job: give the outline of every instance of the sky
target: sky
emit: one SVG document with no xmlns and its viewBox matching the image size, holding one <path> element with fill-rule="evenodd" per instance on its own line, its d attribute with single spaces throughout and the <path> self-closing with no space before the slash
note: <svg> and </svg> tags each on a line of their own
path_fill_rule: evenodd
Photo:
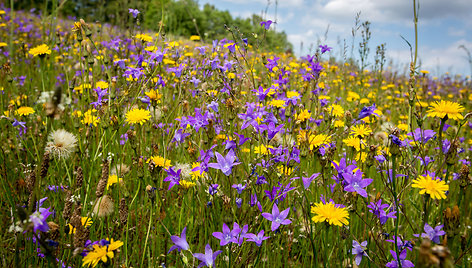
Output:
<svg viewBox="0 0 472 268">
<path fill-rule="evenodd" d="M 249 18 L 253 14 L 261 15 L 267 20 L 277 21 L 275 25 L 271 26 L 271 30 L 284 31 L 293 45 L 295 54 L 299 56 L 313 53 L 310 47 L 314 48 L 320 42 L 333 48 L 331 55 L 341 59 L 344 43 L 347 47 L 348 55 L 350 56 L 352 40 L 352 30 L 355 24 L 356 13 L 360 12 L 360 21 L 370 21 L 371 38 L 369 43 L 370 51 L 370 62 L 373 62 L 373 56 L 378 45 L 385 43 L 387 59 L 398 71 L 405 72 L 410 61 L 410 49 L 405 39 L 414 47 L 413 0 L 257 0 L 199 0 L 200 7 L 208 3 L 221 10 L 227 10 L 235 17 Z M 470 0 L 423 0 L 419 2 L 418 18 L 418 39 L 419 62 L 422 70 L 427 70 L 433 75 L 439 75 L 444 73 L 470 75 L 472 71 L 468 62 L 467 53 L 459 46 L 465 46 L 472 54 L 472 5 Z M 361 39 L 360 29 L 355 36 L 354 56 L 358 57 L 358 46 Z"/>
</svg>

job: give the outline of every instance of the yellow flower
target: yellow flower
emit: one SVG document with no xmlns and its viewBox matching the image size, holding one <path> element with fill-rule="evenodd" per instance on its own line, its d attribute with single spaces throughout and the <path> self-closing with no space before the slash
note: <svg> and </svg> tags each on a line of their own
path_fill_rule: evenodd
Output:
<svg viewBox="0 0 472 268">
<path fill-rule="evenodd" d="M 123 179 L 118 177 L 117 175 L 110 175 L 107 182 L 107 187 L 105 188 L 109 189 L 109 187 L 116 183 L 119 183 L 123 181 Z"/>
<path fill-rule="evenodd" d="M 361 125 L 356 125 L 352 127 L 350 134 L 351 134 L 357 137 L 363 138 L 371 133 L 372 133 L 372 131 L 369 127 L 364 125 L 365 124 L 359 124 Z"/>
<path fill-rule="evenodd" d="M 360 99 L 360 98 L 359 94 L 355 92 L 350 91 L 349 90 L 348 95 L 346 99 L 348 99 L 346 100 L 350 102 L 355 101 Z"/>
<path fill-rule="evenodd" d="M 297 119 L 299 122 L 303 122 L 310 118 L 311 117 L 311 113 L 306 109 L 305 109 L 299 113 L 297 117 Z"/>
<path fill-rule="evenodd" d="M 100 121 L 100 119 L 96 116 L 91 113 L 98 111 L 94 109 L 90 110 L 90 109 L 83 114 L 83 118 L 81 121 L 83 124 L 97 126 L 97 125 Z"/>
<path fill-rule="evenodd" d="M 333 104 L 329 106 L 328 105 L 327 109 L 329 113 L 336 117 L 343 117 L 344 115 L 344 110 L 342 106 L 337 104 Z"/>
<path fill-rule="evenodd" d="M 432 103 L 430 108 L 428 111 L 428 117 L 438 117 L 442 119 L 446 117 L 454 120 L 458 120 L 463 119 L 463 115 L 460 113 L 464 111 L 464 107 L 463 107 L 459 104 L 454 102 L 441 100 L 440 102 L 436 102 Z"/>
<path fill-rule="evenodd" d="M 82 217 L 81 220 L 81 222 L 84 227 L 88 227 L 92 225 L 93 222 L 91 218 L 89 217 Z M 75 234 L 76 230 L 77 229 L 70 224 L 67 224 L 68 229 L 69 228 L 67 233 L 70 234 Z"/>
<path fill-rule="evenodd" d="M 287 94 L 287 98 L 291 99 L 292 98 L 299 97 L 299 93 L 295 91 L 288 91 Z"/>
<path fill-rule="evenodd" d="M 192 35 L 191 37 L 190 35 L 190 40 L 192 41 L 196 41 L 200 40 L 200 36 L 196 35 Z"/>
<path fill-rule="evenodd" d="M 126 113 L 126 121 L 131 124 L 137 124 L 137 123 L 141 125 L 150 119 L 151 117 L 150 111 L 144 109 L 140 109 L 136 108 L 131 110 Z"/>
<path fill-rule="evenodd" d="M 150 100 L 156 103 L 160 103 L 160 99 L 162 98 L 162 94 L 160 94 L 158 90 L 153 89 L 149 90 L 151 91 L 145 92 L 145 95 L 149 97 Z"/>
<path fill-rule="evenodd" d="M 6 47 L 7 45 L 8 44 L 4 42 L 0 42 L 0 47 Z"/>
<path fill-rule="evenodd" d="M 269 104 L 269 105 L 274 107 L 279 108 L 283 107 L 285 105 L 285 101 L 284 100 L 274 99 L 270 101 Z"/>
<path fill-rule="evenodd" d="M 269 144 L 266 148 L 266 146 L 262 144 L 263 145 L 257 146 L 255 146 L 254 149 L 254 153 L 259 154 L 267 155 L 271 154 L 269 149 L 271 149 L 274 147 L 270 145 Z"/>
<path fill-rule="evenodd" d="M 169 168 L 171 165 L 171 160 L 166 159 L 160 156 L 152 156 L 145 162 L 148 163 L 151 161 L 153 161 L 156 166 L 164 167 L 165 168 Z"/>
<path fill-rule="evenodd" d="M 287 166 L 283 165 L 282 166 L 278 166 L 277 169 L 278 170 L 280 174 L 287 176 L 290 176 L 292 174 L 293 170 L 294 169 Z"/>
<path fill-rule="evenodd" d="M 51 54 L 51 50 L 49 48 L 46 44 L 42 44 L 42 45 L 37 46 L 31 49 L 30 49 L 28 53 L 34 56 L 45 56 L 47 54 Z"/>
<path fill-rule="evenodd" d="M 312 134 L 309 138 L 310 150 L 313 150 L 313 148 L 321 146 L 321 145 L 329 143 L 331 141 L 331 137 L 324 134 L 320 134 L 316 135 Z"/>
<path fill-rule="evenodd" d="M 105 89 L 109 87 L 109 84 L 107 82 L 103 81 L 99 81 L 97 82 L 96 83 L 96 87 L 98 88 Z"/>
<path fill-rule="evenodd" d="M 431 198 L 436 199 L 445 199 L 446 197 L 445 192 L 449 190 L 449 185 L 448 185 L 443 181 L 442 181 L 438 178 L 434 178 L 429 175 L 429 174 L 426 176 L 419 176 L 419 178 L 412 181 L 412 187 L 421 189 L 419 194 L 429 194 Z"/>
<path fill-rule="evenodd" d="M 21 106 L 23 107 L 19 107 L 16 111 L 17 114 L 21 116 L 25 116 L 28 115 L 35 113 L 35 110 L 33 108 L 25 106 Z"/>
<path fill-rule="evenodd" d="M 179 186 L 180 184 L 183 188 L 187 189 L 191 187 L 193 187 L 197 184 L 191 181 L 184 180 L 180 180 L 179 182 Z"/>
<path fill-rule="evenodd" d="M 317 214 L 312 217 L 313 222 L 317 223 L 318 222 L 322 222 L 327 221 L 331 225 L 343 226 L 342 224 L 348 225 L 349 223 L 348 218 L 349 220 L 349 215 L 348 211 L 345 207 L 343 208 L 330 202 L 330 203 L 323 204 L 323 202 L 313 204 L 315 205 L 311 207 L 311 213 Z"/>
<path fill-rule="evenodd" d="M 119 241 L 113 241 L 113 239 L 111 239 L 109 244 L 101 246 L 102 245 L 98 244 L 93 245 L 93 250 L 88 253 L 83 259 L 83 262 L 82 267 L 88 266 L 87 267 L 93 266 L 91 267 L 96 267 L 99 262 L 101 261 L 105 263 L 107 262 L 108 258 L 112 259 L 114 257 L 114 253 L 113 251 L 117 249 L 123 245 L 123 242 Z"/>
<path fill-rule="evenodd" d="M 138 34 L 135 36 L 138 40 L 139 39 L 143 42 L 151 42 L 153 41 L 152 37 L 146 34 Z"/>
<path fill-rule="evenodd" d="M 343 141 L 347 146 L 352 147 L 354 147 L 358 152 L 361 148 L 361 145 L 363 149 L 364 148 L 364 144 L 361 143 L 361 139 L 359 137 L 353 136 L 349 136 L 348 138 L 344 139 L 343 140 Z"/>
</svg>

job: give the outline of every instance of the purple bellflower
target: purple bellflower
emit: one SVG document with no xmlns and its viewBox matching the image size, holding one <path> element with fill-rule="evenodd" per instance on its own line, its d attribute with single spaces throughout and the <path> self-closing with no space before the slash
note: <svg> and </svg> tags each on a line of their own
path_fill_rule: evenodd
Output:
<svg viewBox="0 0 472 268">
<path fill-rule="evenodd" d="M 238 243 L 238 237 L 237 237 L 241 230 L 238 226 L 234 226 L 233 230 L 231 230 L 224 222 L 223 225 L 223 232 L 213 232 L 212 235 L 216 238 L 220 240 L 220 246 L 224 246 L 232 242 L 234 243 Z"/>
<path fill-rule="evenodd" d="M 345 191 L 352 192 L 357 192 L 357 193 L 365 198 L 367 198 L 367 193 L 365 189 L 364 188 L 371 184 L 373 181 L 373 179 L 362 179 L 363 173 L 362 173 L 359 168 L 354 174 L 350 173 L 342 173 L 344 180 L 347 184 L 344 188 Z"/>
<path fill-rule="evenodd" d="M 274 21 L 268 20 L 266 21 L 261 21 L 260 24 L 262 26 L 266 29 L 264 30 L 269 30 L 270 26 L 273 22 Z"/>
<path fill-rule="evenodd" d="M 171 239 L 174 244 L 170 249 L 168 252 L 169 253 L 176 249 L 180 252 L 182 250 L 187 250 L 189 249 L 189 245 L 187 241 L 186 240 L 186 231 L 187 227 L 184 227 L 180 237 L 178 236 L 171 236 Z"/>
<path fill-rule="evenodd" d="M 405 248 L 400 254 L 399 259 L 401 263 L 401 267 L 405 267 L 406 268 L 410 267 L 414 267 L 414 265 L 411 261 L 407 260 L 406 259 L 407 252 Z M 394 260 L 386 264 L 386 267 L 391 268 L 395 268 L 399 267 L 398 263 L 397 259 L 398 260 L 396 252 L 392 250 L 390 250 L 390 252 Z"/>
<path fill-rule="evenodd" d="M 357 120 L 360 120 L 373 114 L 377 116 L 378 116 L 375 112 L 376 108 L 377 109 L 375 104 L 371 105 L 373 106 L 367 106 L 363 107 L 361 111 L 358 116 Z"/>
<path fill-rule="evenodd" d="M 246 241 L 253 242 L 259 247 L 261 246 L 263 241 L 271 237 L 267 236 L 264 236 L 264 230 L 261 230 L 257 235 L 252 233 L 248 233 L 245 235 Z"/>
<path fill-rule="evenodd" d="M 290 207 L 285 210 L 281 211 L 280 213 L 276 203 L 275 202 L 272 209 L 272 213 L 262 213 L 262 216 L 273 223 L 271 225 L 271 230 L 273 231 L 277 230 L 280 226 L 281 225 L 287 225 L 291 223 L 291 220 L 287 219 L 286 219 L 290 210 Z"/>
<path fill-rule="evenodd" d="M 446 232 L 442 230 L 443 226 L 443 225 L 436 226 L 435 228 L 432 227 L 426 223 L 424 227 L 424 229 L 425 233 L 422 233 L 421 236 L 423 238 L 427 238 L 437 244 L 440 244 L 440 236 L 442 236 L 446 234 Z M 414 235 L 415 237 L 419 237 L 421 235 L 415 234 Z"/>
<path fill-rule="evenodd" d="M 217 163 L 209 163 L 208 166 L 212 168 L 219 169 L 227 176 L 229 176 L 230 175 L 232 171 L 232 167 L 241 163 L 239 162 L 235 162 L 236 160 L 236 156 L 233 150 L 230 150 L 226 156 L 227 157 L 223 157 L 220 153 L 216 152 Z"/>
<path fill-rule="evenodd" d="M 352 243 L 353 248 L 352 250 L 352 254 L 355 255 L 355 264 L 359 266 L 362 260 L 362 257 L 367 255 L 365 251 L 367 245 L 367 241 L 365 241 L 359 244 L 359 242 L 355 240 L 353 240 Z"/>
<path fill-rule="evenodd" d="M 133 9 L 129 8 L 129 13 L 132 14 L 133 17 L 136 18 L 140 12 L 139 10 L 135 9 Z"/>
<path fill-rule="evenodd" d="M 179 184 L 180 178 L 181 170 L 180 168 L 177 172 L 171 167 L 168 168 L 170 169 L 166 169 L 166 171 L 168 175 L 163 181 L 167 181 L 169 182 L 169 186 L 168 190 L 170 190 L 174 185 Z"/>
<path fill-rule="evenodd" d="M 220 250 L 213 252 L 213 251 L 208 243 L 205 248 L 205 253 L 197 253 L 193 254 L 193 256 L 201 261 L 201 262 L 198 267 L 208 266 L 209 267 L 213 267 L 215 259 L 222 251 Z"/>
<path fill-rule="evenodd" d="M 370 204 L 366 207 L 370 208 L 369 212 L 373 213 L 375 215 L 379 218 L 380 222 L 383 226 L 386 222 L 389 218 L 396 218 L 395 213 L 397 212 L 389 207 L 392 207 L 386 203 L 382 205 L 382 199 L 380 199 L 376 202 L 370 202 Z M 384 210 L 388 208 L 388 213 Z"/>
</svg>

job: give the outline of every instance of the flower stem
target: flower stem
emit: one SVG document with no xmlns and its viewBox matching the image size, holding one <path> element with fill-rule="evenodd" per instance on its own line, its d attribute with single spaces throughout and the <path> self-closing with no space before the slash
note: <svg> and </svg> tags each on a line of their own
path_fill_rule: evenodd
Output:
<svg viewBox="0 0 472 268">
<path fill-rule="evenodd" d="M 392 153 L 392 176 L 391 178 L 393 186 L 393 190 L 394 200 L 397 217 L 395 221 L 395 250 L 397 257 L 397 262 L 400 268 L 401 268 L 400 253 L 398 247 L 398 230 L 400 215 L 398 204 L 396 188 L 396 176 L 395 172 L 396 164 L 396 155 Z"/>
</svg>

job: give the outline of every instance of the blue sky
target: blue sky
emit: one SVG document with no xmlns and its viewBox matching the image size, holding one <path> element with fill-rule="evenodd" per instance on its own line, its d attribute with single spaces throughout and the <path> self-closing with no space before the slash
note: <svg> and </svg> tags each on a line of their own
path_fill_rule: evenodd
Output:
<svg viewBox="0 0 472 268">
<path fill-rule="evenodd" d="M 249 17 L 254 13 L 277 22 L 274 28 L 278 31 L 285 31 L 294 47 L 294 52 L 298 55 L 313 54 L 309 49 L 310 45 L 315 46 L 319 41 L 333 47 L 332 55 L 339 57 L 345 39 L 349 53 L 352 40 L 352 34 L 356 13 L 361 12 L 360 21 L 368 20 L 371 24 L 370 29 L 372 33 L 370 44 L 370 53 L 373 57 L 376 46 L 382 43 L 386 43 L 388 61 L 391 60 L 398 70 L 403 71 L 407 68 L 410 58 L 410 53 L 408 45 L 401 37 L 402 36 L 414 46 L 413 4 L 411 0 L 270 0 L 199 0 L 201 6 L 208 3 L 221 10 L 229 10 L 234 17 Z M 448 71 L 452 74 L 470 74 L 471 70 L 467 60 L 465 51 L 458 48 L 462 44 L 472 52 L 472 4 L 470 0 L 421 0 L 419 11 L 419 53 L 421 68 L 430 71 L 434 76 Z M 358 55 L 357 48 L 360 41 L 360 32 L 358 32 L 355 41 L 354 56 Z M 299 51 L 301 42 L 303 42 L 303 50 Z M 328 28 L 326 41 L 324 36 Z"/>
</svg>

